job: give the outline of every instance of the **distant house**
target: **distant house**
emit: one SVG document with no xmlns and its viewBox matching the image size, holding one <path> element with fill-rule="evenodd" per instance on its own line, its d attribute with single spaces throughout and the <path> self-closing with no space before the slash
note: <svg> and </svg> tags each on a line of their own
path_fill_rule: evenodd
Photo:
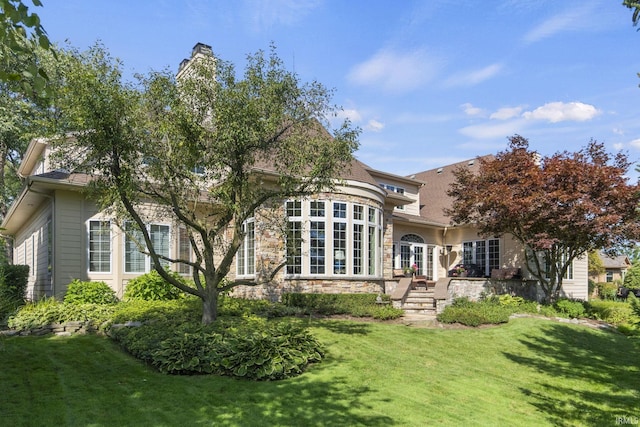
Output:
<svg viewBox="0 0 640 427">
<path fill-rule="evenodd" d="M 530 281 L 521 246 L 509 237 L 481 238 L 474 227 L 452 225 L 442 210 L 452 202 L 446 193 L 454 178 L 453 171 L 460 167 L 477 170 L 479 161 L 470 160 L 406 176 L 380 171 L 354 160 L 349 168 L 344 171 L 334 192 L 318 194 L 307 198 L 283 200 L 279 208 L 295 235 L 296 255 L 287 254 L 282 235 L 264 230 L 258 217 L 247 221 L 245 241 L 236 258 L 235 270 L 230 273 L 232 277 L 250 279 L 256 276 L 260 265 L 267 258 L 288 261 L 269 287 L 241 287 L 236 289 L 237 295 L 276 298 L 284 292 L 367 292 L 395 294 L 397 305 L 408 307 L 410 294 L 421 287 L 427 302 L 418 310 L 431 311 L 457 296 L 466 295 L 475 296 L 498 289 L 495 272 L 517 270 L 520 274 L 502 278 Z M 28 296 L 33 299 L 64 294 L 68 283 L 75 279 L 105 281 L 121 296 L 129 280 L 153 269 L 151 261 L 123 231 L 82 192 L 88 181 L 88 176 L 55 170 L 49 162 L 51 147 L 45 139 L 35 139 L 29 145 L 19 172 L 25 179 L 25 186 L 3 220 L 4 233 L 13 241 L 13 263 L 30 265 Z M 185 258 L 192 256 L 189 240 L 179 224 L 159 220 L 148 225 L 151 236 L 166 256 Z M 587 299 L 587 262 L 585 257 L 574 262 L 562 286 L 566 297 Z M 450 271 L 458 264 L 465 265 L 473 277 L 449 277 Z M 416 278 L 403 278 L 404 271 L 413 267 Z M 187 274 L 189 270 L 178 264 L 172 266 L 178 273 Z"/>
<path fill-rule="evenodd" d="M 596 276 L 592 276 L 589 278 L 597 283 L 604 282 L 623 282 L 626 274 L 631 265 L 630 261 L 626 255 L 609 256 L 604 251 L 598 251 L 597 253 L 602 262 L 605 272 Z"/>
</svg>

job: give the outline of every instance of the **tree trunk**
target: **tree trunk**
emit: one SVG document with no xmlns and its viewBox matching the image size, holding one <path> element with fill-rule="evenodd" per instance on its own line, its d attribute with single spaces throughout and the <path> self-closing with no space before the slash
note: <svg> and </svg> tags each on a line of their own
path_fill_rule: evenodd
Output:
<svg viewBox="0 0 640 427">
<path fill-rule="evenodd" d="M 203 300 L 203 306 L 202 323 L 204 325 L 213 323 L 217 318 L 217 314 L 218 292 L 207 292 Z"/>
</svg>

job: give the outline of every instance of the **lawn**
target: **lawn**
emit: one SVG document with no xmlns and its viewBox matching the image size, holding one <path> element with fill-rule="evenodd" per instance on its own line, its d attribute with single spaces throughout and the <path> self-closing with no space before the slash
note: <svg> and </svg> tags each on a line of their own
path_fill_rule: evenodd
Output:
<svg viewBox="0 0 640 427">
<path fill-rule="evenodd" d="M 524 425 L 616 425 L 617 416 L 631 422 L 640 418 L 640 375 L 638 342 L 619 334 L 537 319 L 515 319 L 503 326 L 473 329 L 431 329 L 372 322 L 311 320 L 312 331 L 326 345 L 327 359 L 297 378 L 276 382 L 254 382 L 210 376 L 177 377 L 160 374 L 124 354 L 108 339 L 96 336 L 52 337 L 13 337 L 0 340 L 1 425 L 18 426 L 264 426 L 325 426 Z"/>
</svg>

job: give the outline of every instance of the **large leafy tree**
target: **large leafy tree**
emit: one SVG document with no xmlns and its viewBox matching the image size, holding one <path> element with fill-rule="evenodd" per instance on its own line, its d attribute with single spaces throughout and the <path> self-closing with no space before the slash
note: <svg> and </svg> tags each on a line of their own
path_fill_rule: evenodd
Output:
<svg viewBox="0 0 640 427">
<path fill-rule="evenodd" d="M 185 292 L 199 297 L 203 303 L 203 323 L 216 320 L 218 295 L 238 285 L 266 284 L 285 263 L 282 259 L 259 262 L 256 281 L 230 281 L 227 277 L 246 233 L 245 222 L 258 214 L 271 233 L 278 232 L 279 222 L 268 223 L 268 217 L 279 217 L 283 223 L 283 213 L 272 215 L 286 198 L 306 195 L 331 188 L 335 183 L 335 175 L 349 164 L 356 148 L 358 131 L 345 122 L 331 136 L 325 129 L 337 109 L 330 103 L 331 92 L 317 82 L 302 84 L 295 74 L 285 69 L 274 48 L 267 54 L 261 51 L 248 57 L 244 76 L 239 77 L 233 65 L 213 56 L 199 56 L 177 82 L 169 72 L 155 72 L 141 78 L 138 87 L 123 82 L 120 64 L 112 59 L 99 45 L 86 53 L 75 53 L 76 62 L 66 74 L 67 84 L 61 94 L 57 107 L 66 124 L 64 132 L 74 131 L 73 137 L 62 138 L 56 149 L 68 170 L 92 174 L 89 194 L 115 217 L 135 228 L 131 233 L 140 237 L 141 245 L 152 260 L 154 267 L 163 278 Z M 159 217 L 172 220 L 186 231 L 196 259 L 169 258 L 154 242 L 146 224 Z M 178 281 L 168 270 L 168 263 L 180 263 L 193 269 L 193 286 Z"/>
<path fill-rule="evenodd" d="M 634 26 L 636 26 L 640 21 L 640 1 L 636 0 L 623 0 L 623 5 L 632 10 L 633 10 L 632 21 Z"/>
<path fill-rule="evenodd" d="M 638 186 L 629 184 L 625 176 L 631 163 L 623 153 L 612 156 L 605 151 L 602 144 L 592 141 L 583 149 L 574 153 L 562 152 L 545 158 L 530 150 L 528 140 L 518 135 L 510 137 L 509 149 L 499 153 L 493 158 L 481 158 L 479 173 L 473 174 L 466 169 L 456 171 L 456 180 L 448 194 L 455 199 L 449 213 L 456 224 L 475 224 L 482 235 L 511 235 L 524 246 L 527 265 L 530 272 L 539 282 L 548 300 L 556 298 L 561 290 L 563 280 L 572 262 L 590 250 L 623 246 L 638 236 L 638 205 L 640 194 Z"/>
<path fill-rule="evenodd" d="M 28 94 L 45 92 L 48 78 L 45 69 L 38 64 L 37 50 L 45 51 L 50 50 L 50 42 L 37 14 L 29 11 L 28 5 L 21 0 L 0 0 L 0 82 L 6 82 L 17 81 L 21 83 L 23 91 Z M 42 6 L 42 2 L 38 0 L 31 0 L 34 6 Z"/>
</svg>

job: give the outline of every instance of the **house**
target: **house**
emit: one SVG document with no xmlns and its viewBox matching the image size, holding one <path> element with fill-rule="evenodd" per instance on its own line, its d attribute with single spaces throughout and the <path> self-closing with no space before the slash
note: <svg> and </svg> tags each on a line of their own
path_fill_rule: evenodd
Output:
<svg viewBox="0 0 640 427">
<path fill-rule="evenodd" d="M 516 284 L 529 280 L 521 246 L 508 237 L 481 238 L 472 226 L 452 226 L 442 210 L 452 202 L 446 193 L 454 178 L 453 171 L 460 166 L 476 170 L 479 162 L 471 160 L 407 176 L 402 176 L 374 169 L 355 159 L 343 172 L 334 191 L 298 199 L 282 200 L 278 209 L 287 220 L 291 243 L 284 247 L 282 234 L 260 227 L 262 218 L 258 215 L 245 223 L 245 242 L 236 256 L 235 269 L 229 273 L 235 278 L 252 279 L 260 274 L 260 269 L 272 261 L 288 260 L 286 266 L 278 272 L 271 286 L 235 288 L 236 295 L 276 298 L 283 292 L 361 292 L 394 294 L 399 305 L 404 306 L 419 282 L 429 294 L 429 309 L 442 306 L 456 296 L 468 295 L 472 297 L 502 289 L 505 281 L 491 279 L 493 272 L 509 269 L 521 272 Z M 107 282 L 121 297 L 129 280 L 152 269 L 152 262 L 138 247 L 130 233 L 126 233 L 81 190 L 88 184 L 88 176 L 55 170 L 50 163 L 51 147 L 45 139 L 34 139 L 29 145 L 18 173 L 25 179 L 25 186 L 1 223 L 13 246 L 13 263 L 30 265 L 28 293 L 30 299 L 64 294 L 68 283 L 75 279 Z M 191 256 L 190 242 L 180 224 L 159 220 L 148 225 L 150 236 L 164 256 L 186 259 Z M 564 292 L 569 297 L 587 299 L 587 257 L 574 262 L 564 282 Z M 450 278 L 449 271 L 458 264 L 472 267 L 476 277 Z M 399 277 L 398 272 L 415 265 L 418 281 Z M 171 267 L 180 274 L 190 273 L 181 263 Z M 195 45 L 193 56 L 202 55 L 203 45 Z"/>
<path fill-rule="evenodd" d="M 590 279 L 597 283 L 606 282 L 617 282 L 622 283 L 627 272 L 631 265 L 629 258 L 625 255 L 610 256 L 603 251 L 598 251 L 597 254 L 601 260 L 604 268 L 604 272 L 596 276 L 591 276 Z"/>
</svg>

